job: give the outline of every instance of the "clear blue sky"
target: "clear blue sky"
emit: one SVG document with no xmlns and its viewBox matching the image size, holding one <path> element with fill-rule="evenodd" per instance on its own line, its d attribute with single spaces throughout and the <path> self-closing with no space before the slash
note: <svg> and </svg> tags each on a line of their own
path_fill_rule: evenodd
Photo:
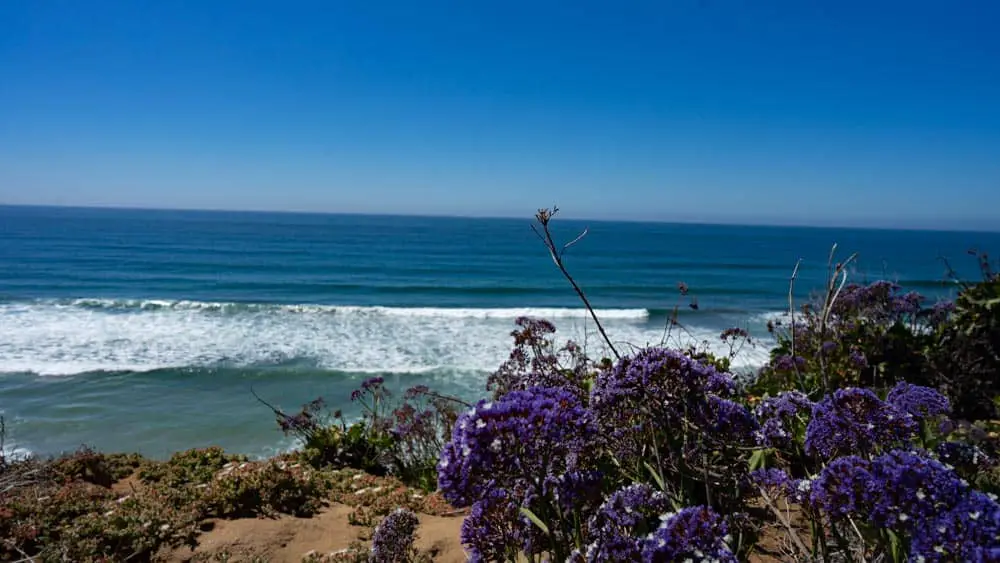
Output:
<svg viewBox="0 0 1000 563">
<path fill-rule="evenodd" d="M 580 2 L 252 1 L 38 1 L 0 2 L 0 203 L 520 216 L 557 202 L 569 216 L 624 219 L 977 228 L 1000 229 L 1000 2 L 983 1 L 721 1 Z"/>
</svg>

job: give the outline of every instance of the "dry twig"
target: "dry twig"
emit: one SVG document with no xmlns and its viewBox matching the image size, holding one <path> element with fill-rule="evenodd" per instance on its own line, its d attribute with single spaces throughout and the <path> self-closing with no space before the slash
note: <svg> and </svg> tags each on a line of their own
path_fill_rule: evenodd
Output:
<svg viewBox="0 0 1000 563">
<path fill-rule="evenodd" d="M 541 229 L 532 224 L 532 229 L 541 240 L 549 252 L 551 258 L 557 267 L 573 288 L 582 301 L 596 325 L 599 332 L 616 359 L 620 360 L 621 356 L 608 336 L 594 309 L 583 291 L 564 265 L 563 257 L 566 251 L 585 237 L 590 229 L 585 229 L 578 236 L 560 248 L 556 243 L 549 227 L 551 220 L 558 211 L 557 206 L 550 209 L 540 209 L 536 215 L 536 220 Z"/>
</svg>

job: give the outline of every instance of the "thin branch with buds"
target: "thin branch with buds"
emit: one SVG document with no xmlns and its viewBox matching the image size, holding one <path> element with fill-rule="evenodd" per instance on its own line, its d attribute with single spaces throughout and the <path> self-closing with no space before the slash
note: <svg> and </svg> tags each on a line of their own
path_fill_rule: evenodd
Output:
<svg viewBox="0 0 1000 563">
<path fill-rule="evenodd" d="M 590 230 L 586 229 L 575 238 L 561 247 L 557 245 L 552 234 L 549 226 L 552 219 L 558 211 L 558 206 L 550 209 L 540 209 L 536 215 L 537 226 L 533 224 L 532 229 L 546 247 L 552 259 L 556 266 L 571 285 L 584 304 L 587 310 L 594 321 L 599 332 L 616 359 L 620 360 L 621 356 L 606 332 L 594 309 L 583 291 L 564 265 L 563 256 L 568 249 L 582 240 Z"/>
</svg>

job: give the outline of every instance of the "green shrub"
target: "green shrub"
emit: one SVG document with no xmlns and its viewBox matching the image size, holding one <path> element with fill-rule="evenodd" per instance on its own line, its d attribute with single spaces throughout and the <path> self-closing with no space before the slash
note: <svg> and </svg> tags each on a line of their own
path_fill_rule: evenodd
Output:
<svg viewBox="0 0 1000 563">
<path fill-rule="evenodd" d="M 233 455 L 226 454 L 222 448 L 217 447 L 201 448 L 175 453 L 168 461 L 147 464 L 140 469 L 138 476 L 143 483 L 160 485 L 166 487 L 173 487 L 204 484 L 210 483 L 217 473 L 230 463 L 247 461 L 245 456 Z"/>
<path fill-rule="evenodd" d="M 102 454 L 84 446 L 75 452 L 58 458 L 53 461 L 52 469 L 66 482 L 77 480 L 83 481 L 104 487 L 108 487 L 132 474 L 147 461 L 140 454 Z"/>
<path fill-rule="evenodd" d="M 272 460 L 267 462 L 233 462 L 224 467 L 206 489 L 202 501 L 206 515 L 224 518 L 252 517 L 261 515 L 274 516 L 281 513 L 299 516 L 309 516 L 321 508 L 327 487 L 314 469 L 297 464 L 290 464 L 285 461 Z"/>
<path fill-rule="evenodd" d="M 956 300 L 953 313 L 938 331 L 928 351 L 928 379 L 930 384 L 938 388 L 950 398 L 956 416 L 972 420 L 992 418 L 998 414 L 994 400 L 1000 392 L 1000 276 L 994 275 L 977 284 L 966 286 Z"/>
</svg>

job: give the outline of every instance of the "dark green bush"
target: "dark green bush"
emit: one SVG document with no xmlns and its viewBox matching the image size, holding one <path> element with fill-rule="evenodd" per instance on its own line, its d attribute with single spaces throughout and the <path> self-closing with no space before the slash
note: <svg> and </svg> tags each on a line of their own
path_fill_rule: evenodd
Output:
<svg viewBox="0 0 1000 563">
<path fill-rule="evenodd" d="M 951 399 L 956 416 L 972 420 L 994 418 L 997 414 L 994 398 L 1000 395 L 1000 277 L 994 275 L 981 282 L 964 288 L 956 300 L 953 313 L 937 332 L 927 352 L 928 364 L 926 376 L 930 384 L 940 389 Z"/>
</svg>

